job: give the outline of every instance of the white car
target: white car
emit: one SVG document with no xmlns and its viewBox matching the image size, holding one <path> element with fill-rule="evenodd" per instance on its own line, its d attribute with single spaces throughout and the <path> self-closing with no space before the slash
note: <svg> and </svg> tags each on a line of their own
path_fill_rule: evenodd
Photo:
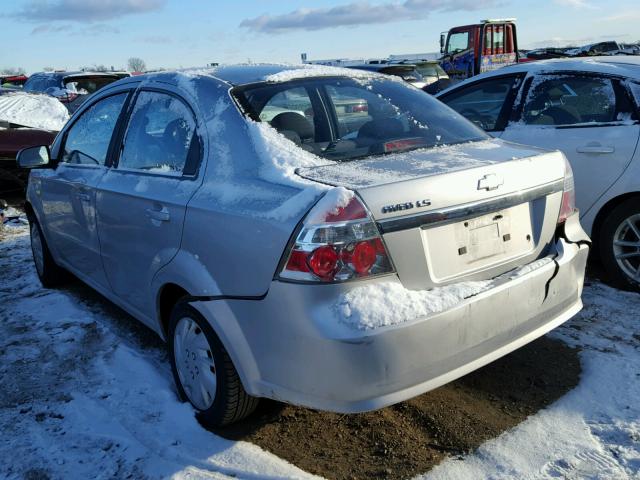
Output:
<svg viewBox="0 0 640 480">
<path fill-rule="evenodd" d="M 515 65 L 472 78 L 440 93 L 438 98 L 494 136 L 509 141 L 562 151 L 570 161 L 574 172 L 578 207 L 581 213 L 581 223 L 594 240 L 596 251 L 611 282 L 619 286 L 640 289 L 640 83 L 640 57 L 615 56 L 551 60 Z"/>
</svg>

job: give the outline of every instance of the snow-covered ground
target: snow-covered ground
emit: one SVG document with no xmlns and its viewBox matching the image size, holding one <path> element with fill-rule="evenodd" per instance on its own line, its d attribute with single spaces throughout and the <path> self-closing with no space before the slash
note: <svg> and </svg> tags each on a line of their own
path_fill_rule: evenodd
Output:
<svg viewBox="0 0 640 480">
<path fill-rule="evenodd" d="M 241 478 L 245 479 L 310 478 L 306 473 L 249 443 L 228 441 L 199 427 L 189 406 L 177 402 L 163 345 L 150 331 L 82 286 L 72 284 L 64 290 L 44 290 L 37 280 L 30 256 L 27 227 L 6 226 L 0 245 L 0 478 Z M 498 438 L 486 443 L 474 455 L 446 461 L 425 477 L 437 479 L 484 478 L 640 478 L 640 295 L 613 290 L 595 281 L 585 287 L 585 311 L 552 334 L 582 349 L 583 377 L 579 386 L 559 401 Z"/>
</svg>

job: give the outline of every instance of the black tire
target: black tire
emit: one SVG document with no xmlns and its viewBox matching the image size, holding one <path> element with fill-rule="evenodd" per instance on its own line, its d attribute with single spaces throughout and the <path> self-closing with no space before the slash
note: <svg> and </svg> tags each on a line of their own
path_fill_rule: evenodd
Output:
<svg viewBox="0 0 640 480">
<path fill-rule="evenodd" d="M 598 236 L 598 242 L 600 259 L 606 276 L 606 280 L 614 286 L 620 288 L 630 290 L 640 291 L 640 280 L 637 276 L 636 279 L 632 278 L 617 262 L 614 249 L 614 242 L 621 226 L 629 219 L 640 214 L 640 199 L 636 198 L 632 198 L 620 204 L 611 211 L 603 223 Z M 630 241 L 636 240 L 640 241 L 636 234 L 629 231 L 627 234 Z M 640 257 L 638 257 L 637 263 L 632 263 L 632 266 L 638 265 L 640 269 Z M 635 247 L 628 247 L 625 252 L 633 252 Z M 636 262 L 635 256 L 628 262 Z M 636 226 L 636 230 L 640 229 L 640 226 Z"/>
<path fill-rule="evenodd" d="M 172 371 L 179 396 L 182 401 L 189 401 L 197 412 L 196 416 L 199 422 L 207 428 L 221 427 L 238 421 L 246 417 L 254 411 L 260 399 L 248 395 L 244 389 L 236 369 L 229 355 L 207 320 L 195 309 L 185 302 L 179 302 L 174 308 L 171 314 L 167 341 Z M 189 398 L 182 384 L 177 370 L 174 338 L 178 322 L 185 317 L 194 321 L 201 330 L 200 334 L 204 335 L 210 347 L 210 352 L 215 363 L 216 391 L 212 405 L 204 410 L 198 408 Z"/>
<path fill-rule="evenodd" d="M 68 273 L 62 268 L 57 265 L 53 259 L 45 238 L 37 221 L 34 218 L 30 223 L 30 237 L 32 253 L 34 261 L 35 268 L 40 281 L 45 288 L 54 288 L 64 284 L 68 279 Z M 39 240 L 41 248 L 36 247 Z"/>
</svg>

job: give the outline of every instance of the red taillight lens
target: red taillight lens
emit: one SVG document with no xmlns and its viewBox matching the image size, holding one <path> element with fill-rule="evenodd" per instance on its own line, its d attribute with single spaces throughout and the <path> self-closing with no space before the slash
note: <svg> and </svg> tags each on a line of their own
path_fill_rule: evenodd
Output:
<svg viewBox="0 0 640 480">
<path fill-rule="evenodd" d="M 372 244 L 372 242 L 364 241 L 365 242 L 360 242 L 355 245 L 351 258 L 351 262 L 356 272 L 362 275 L 367 274 L 376 261 L 377 254 L 376 249 Z"/>
<path fill-rule="evenodd" d="M 307 258 L 308 256 L 306 252 L 294 250 L 292 251 L 287 264 L 286 269 L 290 271 L 305 272 L 309 272 L 309 267 L 307 263 Z"/>
<path fill-rule="evenodd" d="M 339 255 L 333 247 L 329 246 L 323 246 L 313 251 L 309 259 L 309 264 L 311 271 L 319 277 L 324 279 L 332 277 L 336 270 L 338 263 Z"/>
<path fill-rule="evenodd" d="M 557 222 L 559 224 L 564 223 L 570 215 L 571 216 L 576 210 L 575 193 L 573 172 L 569 163 L 565 157 L 565 170 L 564 183 L 561 207 Z"/>
<path fill-rule="evenodd" d="M 309 213 L 295 242 L 291 249 L 286 263 L 279 276 L 284 279 L 327 282 L 344 281 L 356 278 L 393 272 L 391 261 L 376 225 L 359 199 L 351 192 L 343 188 L 337 188 L 328 192 Z"/>
</svg>

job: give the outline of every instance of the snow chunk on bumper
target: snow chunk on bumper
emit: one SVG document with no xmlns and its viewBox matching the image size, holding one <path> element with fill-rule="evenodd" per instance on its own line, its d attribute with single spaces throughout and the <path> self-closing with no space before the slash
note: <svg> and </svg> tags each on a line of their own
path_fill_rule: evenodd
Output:
<svg viewBox="0 0 640 480">
<path fill-rule="evenodd" d="M 477 281 L 473 282 L 465 282 L 426 291 L 415 291 L 404 288 L 401 284 L 394 282 L 386 282 L 358 287 L 342 295 L 336 306 L 336 312 L 341 322 L 356 330 L 370 330 L 409 322 L 450 309 L 465 299 L 491 288 L 492 281 Z"/>
</svg>

